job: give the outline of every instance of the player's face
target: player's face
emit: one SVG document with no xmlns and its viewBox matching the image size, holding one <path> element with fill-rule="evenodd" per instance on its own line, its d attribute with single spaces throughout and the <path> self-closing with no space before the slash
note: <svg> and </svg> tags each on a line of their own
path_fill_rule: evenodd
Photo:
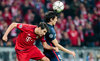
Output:
<svg viewBox="0 0 100 61">
<path fill-rule="evenodd" d="M 57 16 L 52 20 L 52 24 L 55 25 L 57 21 Z"/>
<path fill-rule="evenodd" d="M 47 31 L 46 29 L 41 29 L 40 27 L 39 36 L 41 37 L 45 35 Z"/>
</svg>

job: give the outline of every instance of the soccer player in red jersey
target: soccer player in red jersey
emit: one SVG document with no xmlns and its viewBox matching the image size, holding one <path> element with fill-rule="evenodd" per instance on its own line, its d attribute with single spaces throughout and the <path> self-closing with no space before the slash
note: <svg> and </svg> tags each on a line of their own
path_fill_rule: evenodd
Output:
<svg viewBox="0 0 100 61">
<path fill-rule="evenodd" d="M 57 48 L 56 47 L 52 47 L 48 45 L 44 39 L 44 36 L 49 29 L 48 28 L 46 24 L 47 23 L 42 22 L 38 25 L 40 26 L 26 24 L 18 23 L 13 23 L 9 26 L 2 39 L 5 41 L 7 41 L 8 38 L 7 37 L 9 33 L 12 29 L 16 27 L 20 30 L 21 30 L 21 31 L 18 36 L 16 42 L 15 49 L 18 60 L 19 61 L 29 61 L 30 59 L 39 60 L 45 61 L 49 61 L 49 59 L 43 54 L 42 53 L 34 44 L 35 40 L 39 38 L 40 38 L 40 39 L 42 43 L 44 48 L 46 49 L 53 50 L 57 51 Z"/>
</svg>

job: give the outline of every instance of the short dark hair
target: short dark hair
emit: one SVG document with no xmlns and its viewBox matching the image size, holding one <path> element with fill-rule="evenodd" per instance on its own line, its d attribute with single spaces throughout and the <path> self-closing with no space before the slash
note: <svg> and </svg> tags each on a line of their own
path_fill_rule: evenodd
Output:
<svg viewBox="0 0 100 61">
<path fill-rule="evenodd" d="M 41 27 L 41 29 L 46 29 L 48 33 L 49 31 L 49 29 L 46 23 L 44 22 L 40 22 L 38 26 L 39 27 Z"/>
<path fill-rule="evenodd" d="M 53 19 L 57 16 L 58 18 L 58 15 L 56 11 L 50 11 L 46 13 L 45 12 L 44 22 L 48 23 L 49 22 L 50 22 L 51 17 Z"/>
</svg>

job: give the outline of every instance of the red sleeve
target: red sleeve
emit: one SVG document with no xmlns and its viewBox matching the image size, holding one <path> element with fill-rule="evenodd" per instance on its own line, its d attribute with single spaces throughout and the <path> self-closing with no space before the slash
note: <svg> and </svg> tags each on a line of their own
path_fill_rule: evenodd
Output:
<svg viewBox="0 0 100 61">
<path fill-rule="evenodd" d="M 40 38 L 41 42 L 46 42 L 44 35 L 42 38 L 41 36 L 41 40 Z"/>
</svg>

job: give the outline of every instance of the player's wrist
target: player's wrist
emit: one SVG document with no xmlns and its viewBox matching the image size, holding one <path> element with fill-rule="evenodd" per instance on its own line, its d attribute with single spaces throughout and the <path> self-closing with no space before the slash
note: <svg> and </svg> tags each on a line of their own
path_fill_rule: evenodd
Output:
<svg viewBox="0 0 100 61">
<path fill-rule="evenodd" d="M 52 50 L 55 50 L 55 47 L 52 47 Z"/>
</svg>

